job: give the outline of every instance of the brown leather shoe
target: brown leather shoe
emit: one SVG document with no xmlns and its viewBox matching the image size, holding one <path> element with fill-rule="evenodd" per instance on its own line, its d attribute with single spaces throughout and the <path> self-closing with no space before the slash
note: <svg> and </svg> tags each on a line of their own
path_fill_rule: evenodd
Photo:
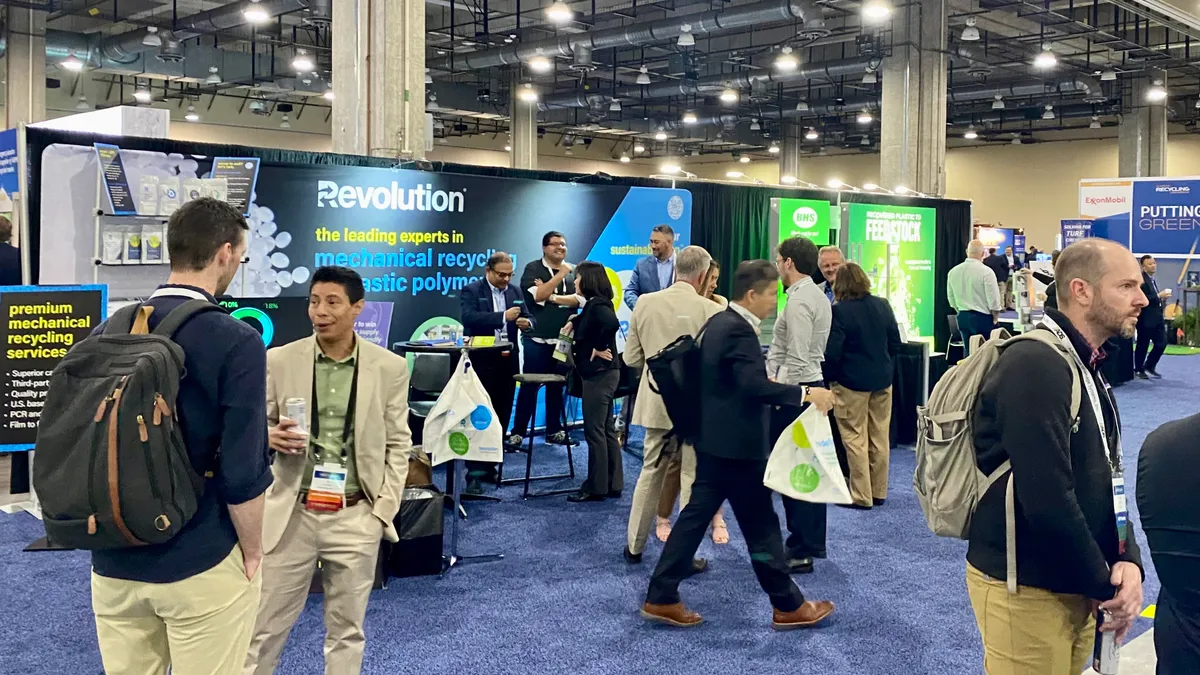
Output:
<svg viewBox="0 0 1200 675">
<path fill-rule="evenodd" d="M 702 616 L 688 609 L 680 602 L 669 604 L 654 604 L 645 602 L 640 612 L 641 616 L 649 620 L 677 627 L 692 627 L 700 625 L 703 621 Z"/>
<path fill-rule="evenodd" d="M 790 612 L 784 612 L 777 609 L 773 609 L 773 629 L 781 631 L 813 627 L 828 617 L 835 609 L 834 603 L 827 601 L 805 601 L 797 610 Z"/>
</svg>

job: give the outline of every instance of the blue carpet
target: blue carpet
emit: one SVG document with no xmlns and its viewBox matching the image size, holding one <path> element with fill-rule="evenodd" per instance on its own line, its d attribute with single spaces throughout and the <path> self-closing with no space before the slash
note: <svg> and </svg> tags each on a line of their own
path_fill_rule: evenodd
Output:
<svg viewBox="0 0 1200 675">
<path fill-rule="evenodd" d="M 816 574 L 796 577 L 807 596 L 836 600 L 839 609 L 828 626 L 809 632 L 775 633 L 769 629 L 770 606 L 755 582 L 738 528 L 730 517 L 731 545 L 717 547 L 706 541 L 700 552 L 711 559 L 711 571 L 682 585 L 683 599 L 708 619 L 705 625 L 686 632 L 648 625 L 635 615 L 662 545 L 652 536 L 644 564 L 627 567 L 621 557 L 630 500 L 640 462 L 626 456 L 626 491 L 622 500 L 572 506 L 559 497 L 521 501 L 518 487 L 502 488 L 503 504 L 467 504 L 472 517 L 462 525 L 462 554 L 504 552 L 504 561 L 460 566 L 446 576 L 396 580 L 372 596 L 367 622 L 366 674 L 447 672 L 621 674 L 698 672 L 958 675 L 980 671 L 980 646 L 963 579 L 965 543 L 936 538 L 926 530 L 911 488 L 914 455 L 906 448 L 893 452 L 890 498 L 885 506 L 869 512 L 829 509 L 829 560 L 818 561 Z M 27 515 L 0 516 L 0 567 L 3 571 L 5 620 L 0 625 L 0 671 L 7 673 L 93 675 L 101 670 L 89 605 L 87 556 L 79 553 L 21 553 L 21 548 L 41 534 L 39 523 Z M 1146 434 L 1163 422 L 1195 413 L 1192 395 L 1200 383 L 1196 359 L 1166 357 L 1160 369 L 1167 377 L 1159 382 L 1135 381 L 1117 389 L 1125 430 L 1124 453 L 1132 482 L 1137 452 Z M 322 630 L 319 598 L 312 599 L 295 628 L 278 672 L 284 675 L 321 674 Z M 560 471 L 566 459 L 556 450 L 547 450 L 541 468 Z M 1159 585 L 1147 558 L 1146 599 L 1153 603 Z M 582 478 L 587 452 L 575 456 Z M 1149 627 L 1149 620 L 1140 620 L 1138 633 Z"/>
</svg>

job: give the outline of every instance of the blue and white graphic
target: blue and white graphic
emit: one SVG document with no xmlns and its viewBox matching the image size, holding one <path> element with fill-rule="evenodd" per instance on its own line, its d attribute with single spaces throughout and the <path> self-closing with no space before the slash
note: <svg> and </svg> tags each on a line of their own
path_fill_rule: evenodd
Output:
<svg viewBox="0 0 1200 675">
<path fill-rule="evenodd" d="M 1200 234 L 1200 179 L 1159 179 L 1139 180 L 1133 183 L 1130 248 L 1137 254 L 1187 256 Z"/>
</svg>

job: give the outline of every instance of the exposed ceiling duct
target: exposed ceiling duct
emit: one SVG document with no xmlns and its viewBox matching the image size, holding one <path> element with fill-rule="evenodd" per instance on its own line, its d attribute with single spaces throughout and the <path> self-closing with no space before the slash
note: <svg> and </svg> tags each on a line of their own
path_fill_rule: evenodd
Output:
<svg viewBox="0 0 1200 675">
<path fill-rule="evenodd" d="M 452 60 L 454 70 L 475 70 L 506 65 L 514 65 L 538 55 L 552 57 L 571 57 L 576 47 L 583 46 L 593 51 L 621 47 L 641 46 L 676 38 L 683 32 L 683 26 L 688 25 L 693 36 L 782 21 L 800 19 L 802 23 L 801 34 L 806 37 L 823 37 L 829 34 L 819 6 L 812 0 L 770 0 L 763 2 L 678 16 L 622 27 L 561 35 L 557 37 L 446 57 L 429 61 L 427 65 L 433 71 L 450 71 Z"/>
<path fill-rule="evenodd" d="M 975 85 L 952 89 L 947 92 L 947 101 L 954 103 L 992 98 L 997 94 L 1007 98 L 1021 98 L 1059 93 L 1059 94 L 1082 93 L 1086 103 L 1100 103 L 1109 99 L 1104 94 L 1099 82 L 1092 77 L 1080 74 L 1072 74 L 1056 83 L 1038 80 L 1026 82 Z"/>
</svg>

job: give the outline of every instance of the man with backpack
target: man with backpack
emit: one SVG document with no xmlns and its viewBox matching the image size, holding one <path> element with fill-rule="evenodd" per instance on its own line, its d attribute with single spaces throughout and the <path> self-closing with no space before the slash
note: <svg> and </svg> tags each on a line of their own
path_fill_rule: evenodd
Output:
<svg viewBox="0 0 1200 675">
<path fill-rule="evenodd" d="M 46 527 L 50 543 L 93 549 L 91 590 L 102 662 L 107 675 L 139 675 L 168 672 L 231 675 L 241 672 L 260 598 L 264 493 L 272 481 L 266 441 L 266 363 L 263 339 L 254 328 L 229 316 L 216 305 L 216 296 L 225 293 L 247 249 L 245 218 L 228 204 L 208 197 L 190 201 L 172 214 L 166 231 L 172 270 L 167 281 L 146 302 L 121 310 L 69 353 L 52 378 L 38 443 L 38 492 L 46 509 Z"/>
<path fill-rule="evenodd" d="M 1092 238 L 1064 249 L 1056 267 L 1060 310 L 1051 309 L 1035 331 L 1006 341 L 992 340 L 940 381 L 922 415 L 915 488 L 930 525 L 936 533 L 969 538 L 966 575 L 968 590 L 984 645 L 985 667 L 989 675 L 1080 673 L 1092 655 L 1098 610 L 1104 613 L 1103 631 L 1115 631 L 1121 641 L 1141 610 L 1143 578 L 1139 550 L 1127 517 L 1119 413 L 1099 367 L 1105 357 L 1100 345 L 1113 336 L 1131 337 L 1140 311 L 1146 304 L 1138 264 L 1128 250 L 1114 242 Z"/>
</svg>

